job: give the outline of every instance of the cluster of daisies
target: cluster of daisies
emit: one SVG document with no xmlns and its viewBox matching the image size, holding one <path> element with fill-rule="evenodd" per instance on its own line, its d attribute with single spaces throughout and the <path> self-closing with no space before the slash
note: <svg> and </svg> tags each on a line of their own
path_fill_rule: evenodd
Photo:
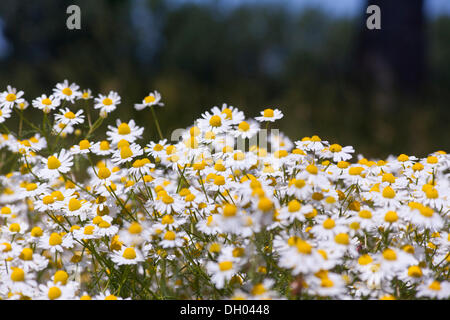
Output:
<svg viewBox="0 0 450 320">
<path fill-rule="evenodd" d="M 382 160 L 369 160 L 360 155 L 354 157 L 355 149 L 313 136 L 293 141 L 270 126 L 284 115 L 278 108 L 267 108 L 252 120 L 237 108 L 225 104 L 207 111 L 188 128 L 177 130 L 169 140 L 142 141 L 144 128 L 131 118 L 101 125 L 121 103 L 121 97 L 114 91 L 94 97 L 91 91 L 65 81 L 57 84 L 51 95 L 43 95 L 31 101 L 31 107 L 42 110 L 42 121 L 32 121 L 26 117 L 27 102 L 23 92 L 9 86 L 0 97 L 0 299 L 331 299 L 450 299 L 449 167 L 450 156 L 443 151 L 434 152 L 423 158 L 403 154 Z M 134 106 L 145 117 L 152 117 L 160 133 L 154 106 L 163 106 L 160 94 L 155 90 Z M 15 112 L 20 122 L 18 133 L 12 132 L 5 123 Z"/>
</svg>

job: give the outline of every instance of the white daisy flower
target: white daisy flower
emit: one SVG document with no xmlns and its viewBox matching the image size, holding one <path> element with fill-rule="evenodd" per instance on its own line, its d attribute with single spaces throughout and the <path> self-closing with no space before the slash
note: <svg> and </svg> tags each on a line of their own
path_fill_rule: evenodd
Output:
<svg viewBox="0 0 450 320">
<path fill-rule="evenodd" d="M 152 105 L 164 106 L 164 103 L 161 102 L 161 95 L 156 91 L 152 92 L 154 93 L 151 92 L 144 98 L 141 104 L 135 104 L 134 106 L 136 110 L 142 110 L 147 107 L 154 106 Z"/>
<path fill-rule="evenodd" d="M 102 117 L 106 117 L 108 113 L 110 113 L 114 111 L 121 102 L 121 98 L 118 94 L 117 92 L 111 91 L 110 91 L 108 95 L 104 95 L 100 94 L 99 95 L 98 97 L 94 99 L 95 104 L 94 107 L 96 109 L 100 109 L 100 116 Z"/>
<path fill-rule="evenodd" d="M 81 96 L 81 92 L 79 90 L 79 86 L 74 83 L 73 83 L 69 85 L 69 83 L 67 79 L 60 83 L 56 84 L 56 88 L 53 89 L 53 93 L 55 97 L 61 100 L 65 100 L 74 103 L 77 98 L 78 100 Z"/>
<path fill-rule="evenodd" d="M 122 246 L 122 248 L 121 249 L 117 251 L 113 251 L 110 255 L 111 260 L 118 265 L 133 265 L 138 263 L 144 261 L 144 257 L 138 249 L 132 247 L 128 247 Z"/>
<path fill-rule="evenodd" d="M 22 97 L 24 93 L 23 91 L 17 91 L 17 89 L 12 87 L 8 85 L 6 91 L 1 93 L 0 96 L 0 108 L 5 110 L 2 111 L 5 113 L 16 105 L 18 106 L 23 103 L 25 103 L 25 101 Z"/>
<path fill-rule="evenodd" d="M 283 113 L 278 109 L 272 109 L 268 108 L 260 112 L 261 116 L 257 117 L 254 119 L 260 122 L 273 122 L 284 117 Z"/>
<path fill-rule="evenodd" d="M 60 104 L 60 99 L 56 97 L 53 95 L 51 95 L 47 97 L 48 96 L 44 94 L 39 97 L 34 99 L 32 102 L 33 107 L 37 108 L 38 109 L 43 110 L 44 113 L 49 113 L 57 108 Z"/>
</svg>

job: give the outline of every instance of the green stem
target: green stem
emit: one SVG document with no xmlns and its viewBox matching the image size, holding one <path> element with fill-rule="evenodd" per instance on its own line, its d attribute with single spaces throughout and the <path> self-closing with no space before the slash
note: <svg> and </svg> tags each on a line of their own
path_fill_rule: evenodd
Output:
<svg viewBox="0 0 450 320">
<path fill-rule="evenodd" d="M 160 138 L 161 140 L 165 139 L 163 137 L 163 135 L 160 128 L 159 123 L 157 119 L 156 114 L 154 110 L 153 106 L 150 106 L 150 109 L 152 113 L 155 124 Z"/>
</svg>

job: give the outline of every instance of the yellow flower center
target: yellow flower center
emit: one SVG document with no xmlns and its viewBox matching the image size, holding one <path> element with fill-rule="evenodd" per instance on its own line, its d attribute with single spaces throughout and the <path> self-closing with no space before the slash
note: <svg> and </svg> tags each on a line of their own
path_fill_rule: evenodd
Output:
<svg viewBox="0 0 450 320">
<path fill-rule="evenodd" d="M 323 223 L 323 227 L 326 229 L 331 229 L 335 227 L 335 221 L 333 219 L 330 218 L 326 219 Z"/>
<path fill-rule="evenodd" d="M 261 295 L 265 293 L 266 291 L 266 290 L 263 284 L 260 283 L 260 284 L 255 285 L 252 289 L 251 293 L 254 295 Z"/>
<path fill-rule="evenodd" d="M 141 233 L 143 229 L 141 225 L 139 223 L 135 222 L 134 222 L 129 226 L 128 231 L 131 234 L 139 234 Z"/>
<path fill-rule="evenodd" d="M 264 197 L 260 199 L 258 205 L 258 209 L 265 212 L 269 211 L 273 209 L 273 203 L 269 198 L 265 197 Z"/>
<path fill-rule="evenodd" d="M 219 267 L 220 271 L 226 271 L 232 269 L 233 265 L 232 261 L 224 261 L 219 263 Z"/>
<path fill-rule="evenodd" d="M 426 197 L 430 199 L 436 199 L 440 196 L 439 195 L 438 191 L 434 188 L 427 188 L 425 191 Z"/>
<path fill-rule="evenodd" d="M 245 132 L 249 130 L 250 129 L 250 125 L 245 121 L 243 121 L 238 125 L 238 129 L 241 131 Z"/>
<path fill-rule="evenodd" d="M 172 215 L 168 214 L 169 215 L 166 215 L 162 218 L 161 223 L 164 224 L 173 224 L 175 220 L 174 219 Z"/>
<path fill-rule="evenodd" d="M 49 238 L 49 244 L 52 246 L 60 245 L 62 242 L 62 237 L 57 233 L 52 233 Z"/>
<path fill-rule="evenodd" d="M 370 211 L 366 210 L 362 210 L 358 213 L 359 217 L 360 217 L 364 219 L 368 219 L 372 218 L 372 213 Z"/>
<path fill-rule="evenodd" d="M 389 211 L 385 214 L 385 218 L 384 218 L 386 222 L 392 223 L 398 220 L 398 216 L 396 212 L 394 211 Z"/>
<path fill-rule="evenodd" d="M 12 102 L 16 100 L 17 97 L 16 96 L 14 93 L 9 93 L 6 97 L 6 99 L 8 102 Z"/>
<path fill-rule="evenodd" d="M 428 218 L 432 217 L 434 212 L 430 207 L 429 207 L 424 206 L 419 209 L 419 210 L 422 215 Z"/>
<path fill-rule="evenodd" d="M 122 149 L 124 147 L 129 147 L 130 145 L 130 144 L 127 140 L 123 139 L 122 139 L 118 142 L 117 147 L 118 149 Z"/>
<path fill-rule="evenodd" d="M 95 227 L 93 226 L 87 226 L 84 228 L 84 232 L 82 232 L 86 235 L 92 235 L 95 229 Z"/>
<path fill-rule="evenodd" d="M 337 152 L 341 152 L 342 150 L 342 146 L 338 144 L 332 144 L 329 148 L 330 151 L 334 153 Z"/>
<path fill-rule="evenodd" d="M 231 120 L 232 120 L 232 110 L 228 108 L 226 108 L 222 111 L 223 112 L 221 113 L 226 115 L 226 119 Z"/>
<path fill-rule="evenodd" d="M 70 211 L 75 211 L 81 208 L 81 201 L 75 198 L 72 198 L 69 200 L 68 207 Z"/>
<path fill-rule="evenodd" d="M 418 266 L 410 266 L 408 269 L 408 276 L 416 278 L 418 278 L 422 277 L 423 274 L 421 268 Z"/>
<path fill-rule="evenodd" d="M 126 123 L 121 123 L 118 128 L 118 133 L 121 135 L 125 135 L 130 134 L 131 130 L 128 124 Z"/>
<path fill-rule="evenodd" d="M 333 287 L 334 284 L 333 281 L 328 278 L 322 278 L 321 281 L 321 287 L 325 287 L 328 288 Z"/>
<path fill-rule="evenodd" d="M 297 250 L 299 253 L 306 254 L 311 254 L 312 250 L 312 246 L 307 242 L 299 239 L 296 243 Z"/>
<path fill-rule="evenodd" d="M 112 225 L 108 222 L 103 220 L 97 225 L 101 228 L 105 228 L 103 229 L 108 228 Z"/>
<path fill-rule="evenodd" d="M 340 233 L 335 236 L 335 242 L 339 244 L 346 245 L 350 244 L 349 243 L 349 238 L 348 234 L 344 233 Z"/>
<path fill-rule="evenodd" d="M 70 88 L 64 88 L 62 91 L 62 93 L 68 96 L 71 96 L 73 92 L 72 91 Z"/>
<path fill-rule="evenodd" d="M 214 178 L 214 184 L 218 186 L 226 184 L 225 183 L 225 179 L 224 177 L 220 175 L 216 175 Z"/>
<path fill-rule="evenodd" d="M 30 248 L 24 248 L 21 252 L 19 256 L 20 259 L 27 261 L 31 261 L 33 258 L 33 250 Z"/>
<path fill-rule="evenodd" d="M 37 189 L 37 184 L 35 183 L 30 183 L 26 185 L 26 190 L 28 191 L 32 191 L 36 189 Z"/>
<path fill-rule="evenodd" d="M 215 115 L 210 118 L 209 122 L 212 127 L 220 127 L 222 124 L 221 117 L 217 115 Z"/>
<path fill-rule="evenodd" d="M 389 186 L 388 186 L 383 189 L 382 195 L 384 198 L 388 198 L 391 199 L 395 197 L 396 195 L 395 191 Z"/>
<path fill-rule="evenodd" d="M 112 99 L 108 98 L 104 98 L 106 99 L 103 99 L 102 103 L 107 106 L 112 105 L 113 102 Z"/>
<path fill-rule="evenodd" d="M 135 259 L 136 257 L 136 253 L 134 249 L 130 247 L 131 248 L 126 248 L 124 251 L 122 256 L 126 259 Z"/>
<path fill-rule="evenodd" d="M 133 156 L 133 153 L 129 146 L 125 146 L 123 147 L 122 147 L 120 151 L 120 155 L 122 159 L 126 159 Z"/>
<path fill-rule="evenodd" d="M 67 111 L 64 115 L 64 117 L 65 117 L 69 119 L 74 119 L 76 116 L 73 112 L 69 111 L 68 113 Z"/>
<path fill-rule="evenodd" d="M 362 167 L 357 166 L 355 167 L 351 167 L 349 170 L 349 174 L 352 175 L 360 175 L 364 170 L 364 168 Z"/>
<path fill-rule="evenodd" d="M 300 210 L 301 206 L 300 202 L 295 199 L 293 200 L 291 200 L 288 205 L 288 211 L 292 213 L 292 212 L 296 212 Z"/>
<path fill-rule="evenodd" d="M 226 217 L 232 217 L 236 215 L 237 211 L 237 207 L 235 205 L 231 204 L 226 204 L 224 207 L 223 211 L 223 215 Z"/>
<path fill-rule="evenodd" d="M 396 179 L 391 173 L 386 173 L 384 174 L 383 174 L 382 178 L 382 182 L 394 183 Z"/>
<path fill-rule="evenodd" d="M 48 297 L 51 301 L 52 300 L 56 299 L 60 297 L 62 293 L 60 289 L 57 287 L 50 287 L 48 293 Z"/>
<path fill-rule="evenodd" d="M 359 256 L 358 263 L 358 264 L 363 265 L 367 265 L 373 261 L 373 260 L 371 256 L 367 254 L 365 254 L 360 257 Z"/>
<path fill-rule="evenodd" d="M 0 212 L 2 213 L 0 214 L 11 214 L 12 211 L 11 210 L 9 207 L 2 207 Z"/>
<path fill-rule="evenodd" d="M 50 156 L 48 159 L 47 164 L 48 169 L 55 170 L 53 169 L 58 169 L 61 165 L 61 163 L 58 158 L 54 156 Z"/>
<path fill-rule="evenodd" d="M 89 141 L 87 140 L 81 140 L 79 143 L 80 150 L 84 150 L 90 148 L 90 146 L 91 146 Z"/>
<path fill-rule="evenodd" d="M 104 140 L 100 143 L 100 150 L 105 151 L 110 149 L 110 145 L 108 141 Z"/>
<path fill-rule="evenodd" d="M 431 164 L 435 164 L 438 163 L 438 158 L 434 156 L 431 156 L 427 157 L 427 163 Z"/>
<path fill-rule="evenodd" d="M 440 291 L 441 289 L 441 287 L 440 282 L 436 281 L 434 281 L 429 285 L 429 289 L 436 291 Z"/>
<path fill-rule="evenodd" d="M 106 167 L 101 167 L 98 171 L 98 177 L 101 179 L 106 179 L 111 176 L 111 171 Z"/>
<path fill-rule="evenodd" d="M 52 101 L 48 98 L 46 98 L 42 100 L 41 103 L 47 106 L 51 105 L 52 103 Z"/>
<path fill-rule="evenodd" d="M 150 96 L 146 96 L 144 99 L 145 103 L 148 104 L 154 102 L 156 100 L 154 96 L 152 95 L 148 95 Z"/>
<path fill-rule="evenodd" d="M 174 200 L 171 196 L 167 195 L 164 195 L 162 198 L 162 202 L 168 205 L 173 203 L 174 201 Z"/>
<path fill-rule="evenodd" d="M 12 223 L 9 228 L 9 231 L 13 232 L 17 232 L 16 233 L 20 231 L 21 227 L 20 228 L 20 224 L 16 223 Z"/>
<path fill-rule="evenodd" d="M 24 271 L 20 268 L 14 268 L 14 269 L 11 274 L 11 280 L 17 282 L 24 281 L 25 279 L 25 275 Z"/>
<path fill-rule="evenodd" d="M 167 240 L 171 241 L 175 240 L 176 236 L 175 232 L 171 231 L 167 231 L 164 236 L 164 239 Z"/>
<path fill-rule="evenodd" d="M 397 260 L 397 256 L 395 251 L 391 249 L 387 248 L 389 249 L 385 249 L 382 254 L 384 259 L 387 260 L 392 261 Z"/>
<path fill-rule="evenodd" d="M 58 270 L 54 275 L 54 282 L 55 284 L 59 282 L 64 285 L 66 284 L 69 276 L 68 275 L 66 271 L 62 270 Z"/>
<path fill-rule="evenodd" d="M 37 226 L 35 227 L 33 227 L 31 231 L 31 236 L 36 237 L 41 237 L 43 234 L 43 229 Z"/>
<path fill-rule="evenodd" d="M 269 118 L 273 117 L 274 115 L 274 110 L 272 109 L 265 109 L 263 112 L 263 116 Z"/>
<path fill-rule="evenodd" d="M 282 150 L 278 150 L 274 153 L 274 157 L 279 159 L 288 156 L 288 154 L 287 150 L 281 149 Z"/>
<path fill-rule="evenodd" d="M 318 169 L 315 165 L 311 164 L 306 167 L 306 171 L 307 171 L 311 174 L 316 175 L 318 173 Z"/>
</svg>

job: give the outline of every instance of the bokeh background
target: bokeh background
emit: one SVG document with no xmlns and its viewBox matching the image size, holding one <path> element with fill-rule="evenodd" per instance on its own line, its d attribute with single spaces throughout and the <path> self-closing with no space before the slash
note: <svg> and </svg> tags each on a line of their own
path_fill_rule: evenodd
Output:
<svg viewBox="0 0 450 320">
<path fill-rule="evenodd" d="M 149 110 L 138 112 L 132 107 L 151 91 L 159 90 L 166 106 L 156 111 L 166 137 L 176 128 L 187 127 L 206 110 L 225 103 L 241 108 L 249 116 L 255 116 L 266 107 L 279 107 L 286 116 L 277 125 L 293 140 L 316 134 L 332 143 L 354 146 L 357 151 L 369 157 L 383 158 L 391 154 L 405 153 L 420 156 L 439 150 L 449 151 L 450 139 L 450 0 L 239 0 L 58 0 L 0 0 L 0 89 L 5 90 L 8 84 L 24 91 L 28 102 L 43 93 L 50 94 L 53 86 L 65 79 L 104 94 L 115 89 L 122 97 L 122 104 L 112 115 L 123 120 L 136 119 L 139 125 L 146 126 L 145 139 L 157 139 Z M 381 6 L 382 30 L 370 31 L 365 27 L 367 6 L 373 3 Z M 71 3 L 81 7 L 81 30 L 67 30 L 66 25 L 66 9 Z M 34 111 L 26 110 L 31 117 Z"/>
</svg>

